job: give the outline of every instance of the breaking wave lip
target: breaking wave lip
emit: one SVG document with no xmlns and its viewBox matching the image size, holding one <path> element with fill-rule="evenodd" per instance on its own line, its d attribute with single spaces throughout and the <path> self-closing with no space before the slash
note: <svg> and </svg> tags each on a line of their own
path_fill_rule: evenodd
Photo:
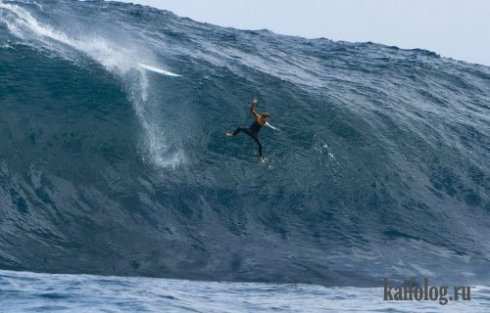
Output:
<svg viewBox="0 0 490 313">
<path fill-rule="evenodd" d="M 159 124 L 151 112 L 147 112 L 146 107 L 154 104 L 148 104 L 148 94 L 151 87 L 146 71 L 150 71 L 170 77 L 179 77 L 180 75 L 170 71 L 162 69 L 160 65 L 148 65 L 152 64 L 158 64 L 151 51 L 146 51 L 141 47 L 135 48 L 120 45 L 99 35 L 85 36 L 78 38 L 72 38 L 62 32 L 40 22 L 28 11 L 16 5 L 6 3 L 0 0 L 0 10 L 7 11 L 4 15 L 0 15 L 0 21 L 4 22 L 12 34 L 22 39 L 33 39 L 44 47 L 58 53 L 60 56 L 72 60 L 59 43 L 83 53 L 100 64 L 109 71 L 116 74 L 128 84 L 134 109 L 139 120 L 143 131 L 143 139 L 146 152 L 142 160 L 148 160 L 158 167 L 167 168 L 174 168 L 185 162 L 185 152 L 181 149 L 175 152 L 169 151 L 172 146 L 165 134 L 165 127 Z M 134 79 L 134 72 L 139 76 Z M 132 41 L 128 39 L 128 44 Z"/>
</svg>

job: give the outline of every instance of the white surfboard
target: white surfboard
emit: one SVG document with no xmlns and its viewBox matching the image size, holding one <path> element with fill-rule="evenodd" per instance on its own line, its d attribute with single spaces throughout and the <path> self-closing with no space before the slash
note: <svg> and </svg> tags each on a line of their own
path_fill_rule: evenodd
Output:
<svg viewBox="0 0 490 313">
<path fill-rule="evenodd" d="M 276 131 L 280 131 L 280 129 L 271 125 L 270 123 L 266 122 L 265 121 L 265 126 L 266 126 Z"/>
<path fill-rule="evenodd" d="M 142 68 L 149 71 L 157 73 L 162 75 L 174 77 L 180 77 L 181 75 L 156 67 L 141 63 L 137 64 Z"/>
</svg>

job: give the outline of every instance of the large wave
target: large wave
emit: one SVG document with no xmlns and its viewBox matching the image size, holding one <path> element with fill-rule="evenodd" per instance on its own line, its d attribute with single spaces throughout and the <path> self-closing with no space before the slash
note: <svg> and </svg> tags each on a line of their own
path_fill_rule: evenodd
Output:
<svg viewBox="0 0 490 313">
<path fill-rule="evenodd" d="M 369 43 L 349 43 L 277 35 L 266 30 L 244 31 L 199 23 L 151 8 L 121 3 L 50 0 L 38 3 L 31 1 L 0 1 L 0 262 L 0 268 L 35 271 L 143 275 L 220 280 L 291 281 L 362 285 L 379 283 L 382 277 L 429 276 L 434 279 L 487 280 L 489 259 L 490 157 L 490 68 L 448 59 L 424 50 L 406 50 Z M 283 131 L 261 133 L 267 163 L 256 163 L 255 144 L 245 137 L 225 138 L 223 132 L 248 121 L 248 101 L 257 94 L 260 109 L 272 112 L 272 123 Z"/>
</svg>

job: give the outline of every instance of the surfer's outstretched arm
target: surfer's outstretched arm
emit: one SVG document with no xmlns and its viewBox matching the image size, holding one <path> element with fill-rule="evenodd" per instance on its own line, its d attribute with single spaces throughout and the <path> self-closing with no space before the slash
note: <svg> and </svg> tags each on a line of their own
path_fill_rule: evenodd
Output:
<svg viewBox="0 0 490 313">
<path fill-rule="evenodd" d="M 258 118 L 259 116 L 257 112 L 256 111 L 257 99 L 255 98 L 253 98 L 250 110 L 251 113 L 254 118 Z"/>
</svg>

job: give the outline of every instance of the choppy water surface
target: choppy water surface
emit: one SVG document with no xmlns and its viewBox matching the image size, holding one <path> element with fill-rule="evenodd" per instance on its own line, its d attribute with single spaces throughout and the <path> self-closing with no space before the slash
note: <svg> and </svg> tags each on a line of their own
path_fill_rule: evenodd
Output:
<svg viewBox="0 0 490 313">
<path fill-rule="evenodd" d="M 389 303 L 382 301 L 383 288 L 328 288 L 312 285 L 241 283 L 201 282 L 160 279 L 107 277 L 86 275 L 61 275 L 0 271 L 0 294 L 1 312 L 6 313 L 37 312 L 125 312 L 167 312 L 171 313 L 190 312 L 218 313 L 259 312 L 376 312 L 408 313 L 415 312 L 425 313 L 432 312 L 482 313 L 490 310 L 490 287 L 473 287 L 473 297 L 471 301 L 449 303 L 445 306 L 432 302 Z"/>
</svg>

